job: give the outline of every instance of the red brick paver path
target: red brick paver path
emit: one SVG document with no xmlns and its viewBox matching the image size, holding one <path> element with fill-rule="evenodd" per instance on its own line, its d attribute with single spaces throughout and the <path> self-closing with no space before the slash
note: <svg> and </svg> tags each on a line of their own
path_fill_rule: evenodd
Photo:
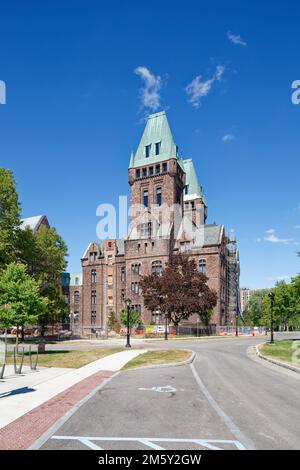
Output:
<svg viewBox="0 0 300 470">
<path fill-rule="evenodd" d="M 61 417 L 73 407 L 77 403 L 105 380 L 113 375 L 116 372 L 108 371 L 100 371 L 72 386 L 52 398 L 4 427 L 0 429 L 0 450 L 22 450 L 26 449 L 31 445 L 45 432 Z"/>
</svg>

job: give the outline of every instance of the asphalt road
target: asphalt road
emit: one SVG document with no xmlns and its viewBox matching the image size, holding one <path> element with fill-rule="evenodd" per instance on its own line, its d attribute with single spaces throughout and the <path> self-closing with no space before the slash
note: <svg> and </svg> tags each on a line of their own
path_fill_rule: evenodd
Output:
<svg viewBox="0 0 300 470">
<path fill-rule="evenodd" d="M 255 357 L 253 351 L 253 346 L 265 338 L 249 338 L 225 339 L 170 341 L 166 343 L 151 343 L 151 347 L 171 347 L 191 349 L 196 352 L 196 357 L 192 365 L 155 369 L 136 370 L 121 372 L 90 398 L 45 441 L 41 449 L 147 449 L 152 448 L 175 449 L 203 449 L 210 448 L 233 449 L 300 449 L 300 413 L 299 409 L 300 389 L 300 375 L 265 362 Z"/>
</svg>

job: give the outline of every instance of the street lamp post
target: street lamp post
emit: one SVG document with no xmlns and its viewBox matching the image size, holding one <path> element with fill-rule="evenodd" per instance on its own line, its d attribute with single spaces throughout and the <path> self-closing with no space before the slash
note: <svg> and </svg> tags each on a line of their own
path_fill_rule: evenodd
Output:
<svg viewBox="0 0 300 470">
<path fill-rule="evenodd" d="M 237 313 L 235 317 L 236 321 L 236 324 L 235 325 L 236 329 L 235 336 L 238 337 L 238 315 Z"/>
<path fill-rule="evenodd" d="M 127 340 L 126 345 L 125 347 L 129 348 L 131 347 L 130 340 L 130 318 L 131 300 L 129 299 L 126 300 L 127 314 Z"/>
<path fill-rule="evenodd" d="M 274 292 L 270 292 L 268 295 L 270 299 L 271 305 L 270 312 L 271 310 L 271 336 L 270 343 L 273 344 L 274 344 L 274 335 L 273 312 L 274 300 L 275 296 Z"/>
</svg>

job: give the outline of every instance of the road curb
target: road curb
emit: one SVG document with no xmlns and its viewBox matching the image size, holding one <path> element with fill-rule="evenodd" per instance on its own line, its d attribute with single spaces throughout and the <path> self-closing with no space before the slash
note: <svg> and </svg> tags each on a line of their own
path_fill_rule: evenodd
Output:
<svg viewBox="0 0 300 470">
<path fill-rule="evenodd" d="M 192 353 L 190 358 L 184 361 L 172 363 L 155 365 L 150 366 L 138 367 L 127 369 L 121 369 L 120 373 L 121 372 L 126 372 L 139 370 L 152 369 L 156 369 L 170 367 L 176 367 L 186 365 L 191 363 L 194 361 L 196 354 L 194 351 L 187 349 L 184 351 L 188 351 Z M 158 349 L 153 350 L 157 352 Z M 148 349 L 148 351 L 152 351 L 150 350 Z M 163 348 L 162 351 L 164 350 Z"/>
<path fill-rule="evenodd" d="M 256 345 L 256 355 L 260 358 L 266 361 L 284 368 L 287 369 L 291 370 L 299 374 L 300 374 L 300 368 L 294 366 L 290 364 L 277 360 L 271 358 L 264 355 L 260 353 L 259 348 L 259 346 L 266 344 L 268 343 L 262 343 L 259 345 Z"/>
</svg>

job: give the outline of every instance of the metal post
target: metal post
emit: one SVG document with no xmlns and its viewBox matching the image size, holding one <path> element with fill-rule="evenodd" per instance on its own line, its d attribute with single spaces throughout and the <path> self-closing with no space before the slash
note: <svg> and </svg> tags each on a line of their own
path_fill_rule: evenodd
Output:
<svg viewBox="0 0 300 470">
<path fill-rule="evenodd" d="M 270 343 L 273 344 L 274 344 L 274 326 L 273 311 L 274 299 L 275 295 L 274 292 L 271 292 L 268 294 L 271 302 L 270 312 L 271 314 L 271 336 Z"/>
<path fill-rule="evenodd" d="M 236 328 L 235 336 L 238 337 L 238 314 L 236 314 L 236 326 L 235 324 Z"/>
<path fill-rule="evenodd" d="M 127 310 L 127 342 L 125 347 L 131 348 L 130 339 L 130 312 L 131 300 L 129 299 L 126 300 Z"/>
</svg>

